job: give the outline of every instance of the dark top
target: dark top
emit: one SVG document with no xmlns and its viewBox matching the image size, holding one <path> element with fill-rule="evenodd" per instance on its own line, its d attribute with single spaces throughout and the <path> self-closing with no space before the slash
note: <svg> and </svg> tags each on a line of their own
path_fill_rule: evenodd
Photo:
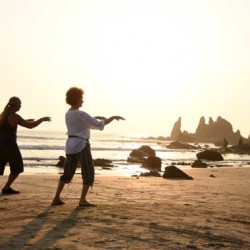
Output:
<svg viewBox="0 0 250 250">
<path fill-rule="evenodd" d="M 6 146 L 11 145 L 16 143 L 16 138 L 17 126 L 11 126 L 7 121 L 4 124 L 0 125 L 0 142 L 3 147 L 3 145 Z"/>
</svg>

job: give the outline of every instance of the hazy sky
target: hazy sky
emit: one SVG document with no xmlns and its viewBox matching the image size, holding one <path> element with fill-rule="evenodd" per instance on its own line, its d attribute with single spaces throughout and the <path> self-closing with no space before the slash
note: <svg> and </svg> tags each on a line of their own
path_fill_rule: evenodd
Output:
<svg viewBox="0 0 250 250">
<path fill-rule="evenodd" d="M 248 137 L 250 130 L 249 96 L 250 90 L 250 0 L 111 0 L 0 0 L 0 107 L 2 111 L 10 96 L 19 96 L 23 102 L 19 114 L 25 118 L 36 118 L 49 115 L 54 120 L 50 123 L 41 125 L 39 129 L 65 130 L 64 115 L 69 106 L 65 104 L 65 91 L 72 86 L 82 87 L 85 91 L 85 101 L 83 109 L 92 115 L 101 115 L 105 116 L 120 115 L 126 118 L 125 122 L 114 122 L 105 129 L 107 133 L 134 134 L 161 136 L 169 136 L 175 120 L 182 116 L 182 130 L 194 132 L 201 116 L 205 117 L 207 122 L 210 115 L 215 121 L 219 115 L 232 123 L 235 132 L 238 128 L 243 136 Z"/>
</svg>

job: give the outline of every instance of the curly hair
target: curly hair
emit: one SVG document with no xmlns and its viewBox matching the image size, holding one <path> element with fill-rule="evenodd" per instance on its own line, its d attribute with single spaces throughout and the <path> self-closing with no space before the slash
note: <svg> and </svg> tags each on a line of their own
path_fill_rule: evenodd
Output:
<svg viewBox="0 0 250 250">
<path fill-rule="evenodd" d="M 66 103 L 72 106 L 77 105 L 79 100 L 81 99 L 84 93 L 84 91 L 80 88 L 75 87 L 71 87 L 66 93 Z"/>
</svg>

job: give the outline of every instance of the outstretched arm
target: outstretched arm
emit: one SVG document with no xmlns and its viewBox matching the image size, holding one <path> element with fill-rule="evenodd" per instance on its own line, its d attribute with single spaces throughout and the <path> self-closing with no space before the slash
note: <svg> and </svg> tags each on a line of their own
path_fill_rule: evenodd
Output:
<svg viewBox="0 0 250 250">
<path fill-rule="evenodd" d="M 19 119 L 21 120 L 17 123 L 21 126 L 31 129 L 36 127 L 42 123 L 43 122 L 49 122 L 51 121 L 51 117 L 43 117 L 37 120 L 31 119 L 26 120 L 22 119 Z"/>
<path fill-rule="evenodd" d="M 113 121 L 113 120 L 117 120 L 117 121 L 121 120 L 125 120 L 123 117 L 119 116 L 111 116 L 111 117 L 104 120 L 104 124 L 106 125 Z"/>
<path fill-rule="evenodd" d="M 49 117 L 43 117 L 37 120 L 31 119 L 26 119 L 28 120 L 23 119 L 20 115 L 16 114 L 13 114 L 8 117 L 8 122 L 11 126 L 15 126 L 19 125 L 28 128 L 33 128 L 37 126 L 41 123 L 45 121 L 51 121 L 51 118 Z"/>
</svg>

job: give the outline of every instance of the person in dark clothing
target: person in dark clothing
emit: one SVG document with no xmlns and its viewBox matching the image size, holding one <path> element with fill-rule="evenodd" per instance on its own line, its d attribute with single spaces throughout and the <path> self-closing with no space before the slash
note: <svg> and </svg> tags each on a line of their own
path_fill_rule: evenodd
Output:
<svg viewBox="0 0 250 250">
<path fill-rule="evenodd" d="M 28 120 L 23 119 L 20 115 L 16 114 L 21 108 L 21 100 L 17 97 L 11 97 L 8 102 L 3 111 L 0 115 L 0 175 L 4 174 L 5 167 L 8 162 L 10 167 L 10 172 L 9 177 L 7 181 L 2 190 L 2 194 L 6 195 L 9 194 L 17 194 L 20 192 L 11 188 L 12 183 L 13 183 L 20 173 L 24 172 L 23 161 L 22 156 L 16 141 L 17 137 L 16 134 L 18 125 L 31 129 L 46 121 L 48 122 L 51 121 L 51 117 L 43 117 L 37 120 L 31 119 L 26 119 Z"/>
</svg>

